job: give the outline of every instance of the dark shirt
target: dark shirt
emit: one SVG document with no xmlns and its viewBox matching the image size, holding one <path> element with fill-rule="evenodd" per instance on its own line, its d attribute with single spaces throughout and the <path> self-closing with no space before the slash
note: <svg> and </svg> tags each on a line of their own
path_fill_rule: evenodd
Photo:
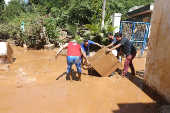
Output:
<svg viewBox="0 0 170 113">
<path fill-rule="evenodd" d="M 136 54 L 136 49 L 133 45 L 132 42 L 131 42 L 126 38 L 122 38 L 122 40 L 117 42 L 121 44 L 121 49 L 122 51 L 126 56 L 131 54 L 133 54 L 131 55 Z"/>
<path fill-rule="evenodd" d="M 120 42 L 116 40 L 115 36 L 111 41 L 111 42 L 113 45 L 114 46 L 118 45 Z M 115 49 L 119 52 L 121 51 L 121 47 Z"/>
<path fill-rule="evenodd" d="M 117 41 L 115 37 L 110 41 L 114 44 L 116 44 Z"/>
</svg>

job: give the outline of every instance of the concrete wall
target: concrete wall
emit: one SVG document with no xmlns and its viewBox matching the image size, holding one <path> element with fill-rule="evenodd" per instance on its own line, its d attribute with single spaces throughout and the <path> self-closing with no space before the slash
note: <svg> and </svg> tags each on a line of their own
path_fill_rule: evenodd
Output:
<svg viewBox="0 0 170 113">
<path fill-rule="evenodd" d="M 170 0 L 155 0 L 155 5 L 152 17 L 151 24 L 151 29 L 149 45 L 149 49 L 146 62 L 145 76 L 145 80 L 147 84 L 153 88 L 154 88 L 161 94 L 170 102 Z"/>
<path fill-rule="evenodd" d="M 113 34 L 116 34 L 114 33 L 119 32 L 120 28 L 120 23 L 122 14 L 120 13 L 114 13 L 112 16 L 112 26 L 117 28 L 113 31 Z"/>
</svg>

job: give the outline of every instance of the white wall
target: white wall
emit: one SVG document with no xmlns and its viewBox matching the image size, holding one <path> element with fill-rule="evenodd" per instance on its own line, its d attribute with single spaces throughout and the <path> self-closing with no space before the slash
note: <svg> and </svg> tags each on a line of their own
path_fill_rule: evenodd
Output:
<svg viewBox="0 0 170 113">
<path fill-rule="evenodd" d="M 120 13 L 114 13 L 112 16 L 112 25 L 113 27 L 117 27 L 113 33 L 119 32 L 120 28 L 121 15 L 123 14 Z"/>
</svg>

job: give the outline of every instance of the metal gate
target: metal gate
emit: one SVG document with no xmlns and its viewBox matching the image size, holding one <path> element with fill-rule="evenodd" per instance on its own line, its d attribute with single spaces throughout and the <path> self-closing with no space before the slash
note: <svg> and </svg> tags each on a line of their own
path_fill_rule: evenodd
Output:
<svg viewBox="0 0 170 113">
<path fill-rule="evenodd" d="M 141 51 L 141 55 L 143 55 L 144 51 L 145 47 L 146 48 L 148 40 L 148 38 L 150 30 L 150 23 L 146 22 L 139 22 L 125 21 L 121 21 L 120 26 L 120 32 L 122 33 L 123 37 L 125 37 L 129 39 L 134 45 L 136 47 L 140 49 Z"/>
</svg>

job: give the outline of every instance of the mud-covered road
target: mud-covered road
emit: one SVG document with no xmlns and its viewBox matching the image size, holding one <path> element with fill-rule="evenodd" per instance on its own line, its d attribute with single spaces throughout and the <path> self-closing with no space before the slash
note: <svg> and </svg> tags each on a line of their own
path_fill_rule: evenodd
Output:
<svg viewBox="0 0 170 113">
<path fill-rule="evenodd" d="M 66 77 L 65 73 L 66 69 L 66 59 L 64 56 L 60 56 L 55 59 L 55 54 L 54 50 L 49 51 L 45 50 L 36 51 L 32 50 L 27 51 L 22 48 L 18 47 L 12 47 L 14 51 L 14 58 L 16 58 L 15 62 L 9 66 L 9 70 L 5 71 L 1 70 L 0 73 L 0 113 L 154 113 L 155 107 L 155 102 L 137 86 L 132 82 L 126 78 L 122 78 L 118 75 L 111 77 L 97 77 L 88 75 L 87 71 L 83 70 L 82 81 L 65 81 Z M 135 66 L 138 72 L 141 76 L 144 69 L 145 58 L 136 58 L 134 62 L 135 62 Z"/>
</svg>

